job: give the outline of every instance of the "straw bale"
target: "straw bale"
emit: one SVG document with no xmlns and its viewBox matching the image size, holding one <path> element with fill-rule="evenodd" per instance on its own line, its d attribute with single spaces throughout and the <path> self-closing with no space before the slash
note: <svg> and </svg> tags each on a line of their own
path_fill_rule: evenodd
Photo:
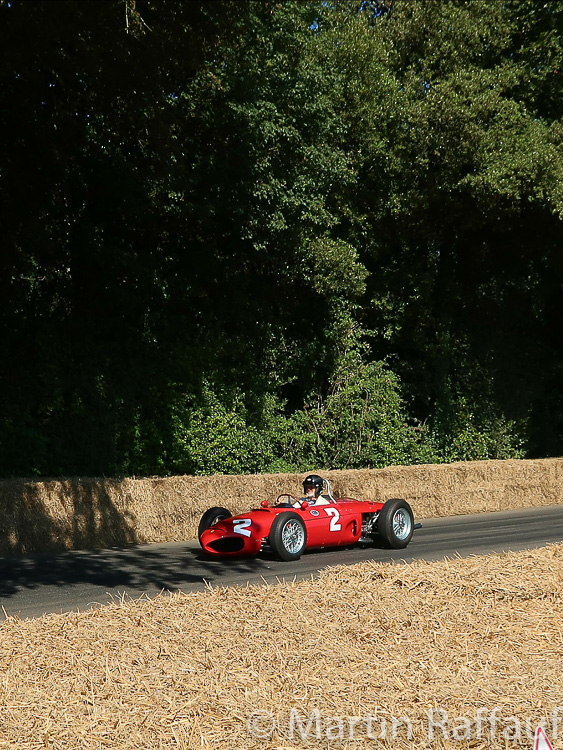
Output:
<svg viewBox="0 0 563 750">
<path fill-rule="evenodd" d="M 15 750 L 48 747 L 54 750 L 166 748 L 325 748 L 329 747 L 370 748 L 531 748 L 530 732 L 543 721 L 556 750 L 563 730 L 563 610 L 561 588 L 563 577 L 563 544 L 537 550 L 475 558 L 395 565 L 370 562 L 328 569 L 314 580 L 240 588 L 218 588 L 194 594 L 161 595 L 154 600 L 120 601 L 100 609 L 23 621 L 11 617 L 0 624 L 0 747 Z M 271 713 L 277 729 L 261 738 L 251 734 L 248 721 L 257 710 Z M 288 735 L 292 711 L 296 711 L 304 730 L 314 709 L 319 711 L 320 734 Z M 429 736 L 431 710 L 447 712 L 444 728 Z M 254 727 L 272 728 L 267 714 Z M 372 715 L 374 724 L 369 727 L 360 720 Z M 356 721 L 354 738 L 350 738 L 350 722 Z M 398 720 L 394 737 L 390 735 L 394 719 Z M 515 736 L 516 721 L 523 732 Z"/>
<path fill-rule="evenodd" d="M 263 475 L 111 479 L 103 478 L 79 478 L 38 481 L 32 480 L 0 480 L 0 554 L 18 554 L 42 551 L 103 547 L 136 543 L 175 541 L 195 538 L 200 516 L 210 506 L 221 505 L 236 513 L 258 506 L 261 500 L 271 500 L 284 491 L 302 495 L 303 474 L 267 474 Z M 383 501 L 393 497 L 403 497 L 410 502 L 417 518 L 425 518 L 559 503 L 563 501 L 563 458 L 550 459 L 467 462 L 447 465 L 427 465 L 351 471 L 317 471 L 331 481 L 335 495 Z"/>
</svg>

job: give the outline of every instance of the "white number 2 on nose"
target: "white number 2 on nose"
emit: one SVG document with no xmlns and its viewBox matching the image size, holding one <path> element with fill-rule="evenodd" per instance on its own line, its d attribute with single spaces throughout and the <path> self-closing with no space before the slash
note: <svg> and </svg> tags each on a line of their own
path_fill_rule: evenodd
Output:
<svg viewBox="0 0 563 750">
<path fill-rule="evenodd" d="M 340 531 L 342 527 L 339 521 L 340 515 L 339 511 L 335 508 L 326 508 L 325 511 L 331 518 L 329 529 L 331 531 Z"/>
<path fill-rule="evenodd" d="M 245 519 L 233 519 L 233 526 L 234 524 L 233 531 L 236 533 L 249 537 L 251 536 L 251 531 L 248 527 L 251 525 L 251 521 L 250 517 Z"/>
</svg>

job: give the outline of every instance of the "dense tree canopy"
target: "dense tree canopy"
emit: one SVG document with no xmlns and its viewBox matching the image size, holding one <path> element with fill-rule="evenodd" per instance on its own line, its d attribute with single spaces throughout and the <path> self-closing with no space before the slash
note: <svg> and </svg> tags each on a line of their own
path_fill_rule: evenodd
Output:
<svg viewBox="0 0 563 750">
<path fill-rule="evenodd" d="M 0 129 L 0 217 L 3 239 L 0 260 L 0 475 L 215 473 L 320 469 L 496 457 L 559 455 L 563 446 L 563 121 L 563 5 L 531 0 L 333 0 L 239 0 L 0 0 Z"/>
</svg>

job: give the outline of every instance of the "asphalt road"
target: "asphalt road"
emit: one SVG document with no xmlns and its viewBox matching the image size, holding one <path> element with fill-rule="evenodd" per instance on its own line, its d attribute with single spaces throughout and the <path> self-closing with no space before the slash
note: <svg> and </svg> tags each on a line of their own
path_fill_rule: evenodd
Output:
<svg viewBox="0 0 563 750">
<path fill-rule="evenodd" d="M 563 541 L 563 505 L 425 520 L 406 550 L 392 551 L 373 547 L 320 551 L 306 554 L 297 562 L 289 563 L 263 558 L 224 561 L 204 558 L 196 541 L 127 547 L 0 559 L 0 616 L 17 615 L 23 618 L 64 611 L 81 610 L 125 597 L 135 599 L 144 595 L 153 596 L 162 591 L 194 592 L 208 586 L 229 586 L 309 577 L 327 566 L 345 563 L 350 564 L 369 559 L 385 562 L 409 562 L 416 559 L 435 560 L 444 558 L 532 548 Z"/>
</svg>

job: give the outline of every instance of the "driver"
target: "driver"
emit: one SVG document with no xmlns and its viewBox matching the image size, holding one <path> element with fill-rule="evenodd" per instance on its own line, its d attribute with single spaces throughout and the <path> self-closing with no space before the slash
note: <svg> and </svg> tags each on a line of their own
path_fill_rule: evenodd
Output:
<svg viewBox="0 0 563 750">
<path fill-rule="evenodd" d="M 316 505 L 331 504 L 332 500 L 328 497 L 321 494 L 324 487 L 324 480 L 318 475 L 312 474 L 307 476 L 303 482 L 303 488 L 305 496 L 294 502 L 282 502 L 282 498 L 287 496 L 279 496 L 275 502 L 275 506 L 286 506 L 300 508 L 303 501 L 307 501 L 308 505 Z"/>
<path fill-rule="evenodd" d="M 319 475 L 311 474 L 306 477 L 303 483 L 303 485 L 305 496 L 302 500 L 306 500 L 310 505 L 315 505 L 330 504 L 331 500 L 327 497 L 321 494 L 324 487 L 324 480 Z"/>
</svg>

